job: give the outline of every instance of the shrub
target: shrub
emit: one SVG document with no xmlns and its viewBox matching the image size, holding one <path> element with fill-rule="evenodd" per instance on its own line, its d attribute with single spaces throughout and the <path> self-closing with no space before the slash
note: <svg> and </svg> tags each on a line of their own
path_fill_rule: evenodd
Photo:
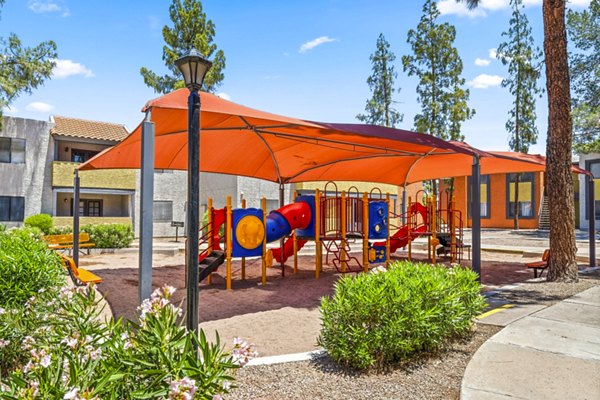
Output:
<svg viewBox="0 0 600 400">
<path fill-rule="evenodd" d="M 45 234 L 49 234 L 53 226 L 53 220 L 51 216 L 47 214 L 35 214 L 37 215 L 32 215 L 28 217 L 24 220 L 24 225 L 27 227 L 33 227 L 38 228 Z"/>
<path fill-rule="evenodd" d="M 39 240 L 40 231 L 35 228 L 25 228 L 23 229 L 11 229 L 0 233 L 0 307 L 10 307 L 22 305 L 42 288 L 63 285 L 66 277 L 59 258 L 53 251 L 47 249 L 46 245 Z"/>
<path fill-rule="evenodd" d="M 81 232 L 87 232 L 90 236 L 90 241 L 94 243 L 96 248 L 124 248 L 129 247 L 134 238 L 132 225 L 123 224 L 103 224 L 99 225 L 83 225 L 81 228 Z"/>
<path fill-rule="evenodd" d="M 71 234 L 73 230 L 71 226 L 69 225 L 66 225 L 62 226 L 56 226 L 52 227 L 48 233 L 50 235 L 56 235 Z"/>
<path fill-rule="evenodd" d="M 431 265 L 397 262 L 384 272 L 342 277 L 336 284 L 334 294 L 321 300 L 322 327 L 318 342 L 336 362 L 355 369 L 382 368 L 392 363 L 405 359 L 416 352 L 436 350 L 450 338 L 469 332 L 474 318 L 486 307 L 474 272 L 458 267 L 448 269 Z"/>
<path fill-rule="evenodd" d="M 154 292 L 151 299 L 145 301 L 140 308 L 141 314 L 137 322 L 109 321 L 105 323 L 100 320 L 94 289 L 87 287 L 62 289 L 56 294 L 43 292 L 23 311 L 27 320 L 46 319 L 25 337 L 7 336 L 6 326 L 18 324 L 16 318 L 0 326 L 0 340 L 9 341 L 4 347 L 0 344 L 0 357 L 7 348 L 18 353 L 21 361 L 0 384 L 4 391 L 3 398 L 93 398 L 130 399 L 134 398 L 205 399 L 217 398 L 229 392 L 234 378 L 230 373 L 243 364 L 253 351 L 247 344 L 238 342 L 233 354 L 223 353 L 218 340 L 214 344 L 208 343 L 202 330 L 199 337 L 191 335 L 177 320 L 182 311 L 168 301 L 174 289 L 165 287 Z M 6 311 L 0 318 L 12 318 L 12 313 Z M 54 307 L 55 313 L 48 313 L 48 307 Z M 198 346 L 199 352 L 194 351 L 194 345 Z"/>
</svg>

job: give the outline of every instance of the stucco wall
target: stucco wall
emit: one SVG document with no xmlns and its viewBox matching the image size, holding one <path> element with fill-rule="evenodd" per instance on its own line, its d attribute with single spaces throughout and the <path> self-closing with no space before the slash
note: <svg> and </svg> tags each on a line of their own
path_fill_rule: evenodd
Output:
<svg viewBox="0 0 600 400">
<path fill-rule="evenodd" d="M 172 201 L 173 205 L 173 221 L 185 221 L 186 217 L 187 189 L 187 171 L 167 171 L 154 174 L 154 201 Z M 227 196 L 231 195 L 234 202 L 237 196 L 237 177 L 233 176 L 217 174 L 202 173 L 200 176 L 200 210 L 202 214 L 206 208 L 208 197 L 213 197 L 214 207 L 222 207 L 225 205 Z M 154 222 L 153 227 L 153 233 L 154 237 L 174 237 L 176 228 L 172 227 L 170 221 L 166 222 Z M 141 190 L 140 183 L 140 171 L 136 170 L 136 184 L 137 188 L 135 196 L 135 209 L 134 214 L 135 220 L 134 229 L 137 237 L 139 235 L 140 197 Z M 183 233 L 179 228 L 179 235 Z"/>
<path fill-rule="evenodd" d="M 72 161 L 71 157 L 72 149 L 85 150 L 100 152 L 112 145 L 107 145 L 81 142 L 76 140 L 67 139 L 62 137 L 53 137 L 55 142 L 56 154 L 57 155 L 56 160 L 61 161 Z"/>
<path fill-rule="evenodd" d="M 240 207 L 242 198 L 246 199 L 246 208 L 261 208 L 261 201 L 263 197 L 267 199 L 267 206 L 269 211 L 273 209 L 279 208 L 279 185 L 273 182 L 253 178 L 243 177 L 238 177 L 237 200 L 233 194 L 232 203 L 234 207 Z M 291 185 L 284 185 L 284 200 L 285 204 L 290 203 L 293 189 Z"/>
<path fill-rule="evenodd" d="M 587 176 L 580 174 L 579 177 L 579 225 L 580 229 L 585 230 L 589 229 L 589 223 L 587 210 L 588 204 Z M 586 167 L 589 161 L 600 161 L 600 153 L 592 153 L 588 154 L 583 154 L 579 155 L 579 164 L 580 168 L 587 169 Z M 595 201 L 600 201 L 600 179 L 595 179 Z M 595 226 L 597 231 L 600 230 L 600 220 L 596 218 Z"/>
<path fill-rule="evenodd" d="M 53 124 L 49 122 L 29 119 L 10 117 L 4 117 L 3 128 L 0 132 L 0 137 L 21 138 L 26 140 L 26 156 L 25 163 L 19 164 L 0 163 L 0 196 L 25 196 L 25 217 L 42 212 L 51 212 L 52 206 L 52 193 L 50 183 L 51 176 L 46 166 L 53 157 L 53 150 L 49 144 L 50 137 L 49 131 Z M 2 222 L 9 226 L 20 225 L 20 223 Z"/>
<path fill-rule="evenodd" d="M 507 193 L 506 174 L 492 174 L 490 177 L 490 218 L 481 217 L 481 226 L 485 228 L 503 228 L 512 229 L 514 225 L 513 218 L 507 217 L 507 203 L 506 199 Z M 534 218 L 519 218 L 519 227 L 525 229 L 536 229 L 538 226 L 538 217 L 543 186 L 543 173 L 537 172 L 534 175 Z M 455 190 L 454 194 L 456 203 L 456 208 L 462 212 L 464 222 L 468 209 L 467 203 L 468 197 L 467 177 L 457 177 L 455 180 Z M 467 226 L 470 227 L 472 222 L 469 217 Z"/>
</svg>

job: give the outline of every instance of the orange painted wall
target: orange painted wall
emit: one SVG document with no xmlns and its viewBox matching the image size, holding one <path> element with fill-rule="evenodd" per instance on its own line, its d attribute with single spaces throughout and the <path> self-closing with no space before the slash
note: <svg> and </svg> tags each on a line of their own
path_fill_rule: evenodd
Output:
<svg viewBox="0 0 600 400">
<path fill-rule="evenodd" d="M 507 193 L 506 182 L 506 174 L 494 174 L 490 176 L 490 218 L 481 218 L 481 226 L 485 228 L 505 228 L 512 229 L 514 225 L 512 218 L 508 218 L 506 208 L 507 204 L 506 197 Z M 538 216 L 543 186 L 543 173 L 534 173 L 534 218 L 519 218 L 519 227 L 525 229 L 536 229 L 538 226 Z M 456 208 L 462 212 L 464 222 L 467 215 L 467 204 L 468 198 L 467 177 L 457 177 L 455 180 L 455 190 L 454 195 L 456 203 Z M 469 219 L 466 226 L 471 227 L 471 220 Z M 445 186 L 442 184 L 440 189 L 445 191 Z"/>
</svg>

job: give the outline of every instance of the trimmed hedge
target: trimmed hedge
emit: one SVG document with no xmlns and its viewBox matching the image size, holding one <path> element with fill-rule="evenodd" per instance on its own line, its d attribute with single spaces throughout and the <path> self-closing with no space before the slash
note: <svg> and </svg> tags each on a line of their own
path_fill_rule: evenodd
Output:
<svg viewBox="0 0 600 400">
<path fill-rule="evenodd" d="M 88 233 L 90 236 L 90 241 L 94 243 L 96 248 L 124 248 L 129 247 L 134 238 L 133 228 L 131 225 L 123 224 L 106 224 L 94 225 L 89 224 L 81 226 L 80 231 Z M 72 233 L 72 226 L 64 226 L 60 227 L 52 228 L 51 234 L 68 234 Z"/>
<path fill-rule="evenodd" d="M 416 352 L 435 350 L 452 338 L 469 332 L 474 318 L 485 308 L 485 300 L 480 294 L 480 287 L 476 280 L 476 274 L 459 266 L 451 269 L 425 264 L 406 262 L 396 262 L 385 272 L 342 277 L 336 284 L 334 295 L 321 299 L 321 310 L 322 326 L 318 344 L 325 348 L 335 361 L 345 366 L 357 369 L 382 368 L 388 365 L 408 358 Z"/>
<path fill-rule="evenodd" d="M 53 228 L 53 221 L 51 216 L 47 214 L 37 214 L 27 217 L 24 221 L 24 225 L 27 227 L 37 228 L 41 230 L 45 234 L 50 234 Z"/>
</svg>

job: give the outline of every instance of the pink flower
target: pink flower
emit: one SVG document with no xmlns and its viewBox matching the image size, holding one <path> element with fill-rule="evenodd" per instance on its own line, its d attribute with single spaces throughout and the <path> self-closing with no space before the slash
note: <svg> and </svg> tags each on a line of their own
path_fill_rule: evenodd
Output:
<svg viewBox="0 0 600 400">
<path fill-rule="evenodd" d="M 9 340 L 8 340 L 0 339 L 0 349 L 4 348 L 11 343 L 10 342 Z"/>
</svg>

